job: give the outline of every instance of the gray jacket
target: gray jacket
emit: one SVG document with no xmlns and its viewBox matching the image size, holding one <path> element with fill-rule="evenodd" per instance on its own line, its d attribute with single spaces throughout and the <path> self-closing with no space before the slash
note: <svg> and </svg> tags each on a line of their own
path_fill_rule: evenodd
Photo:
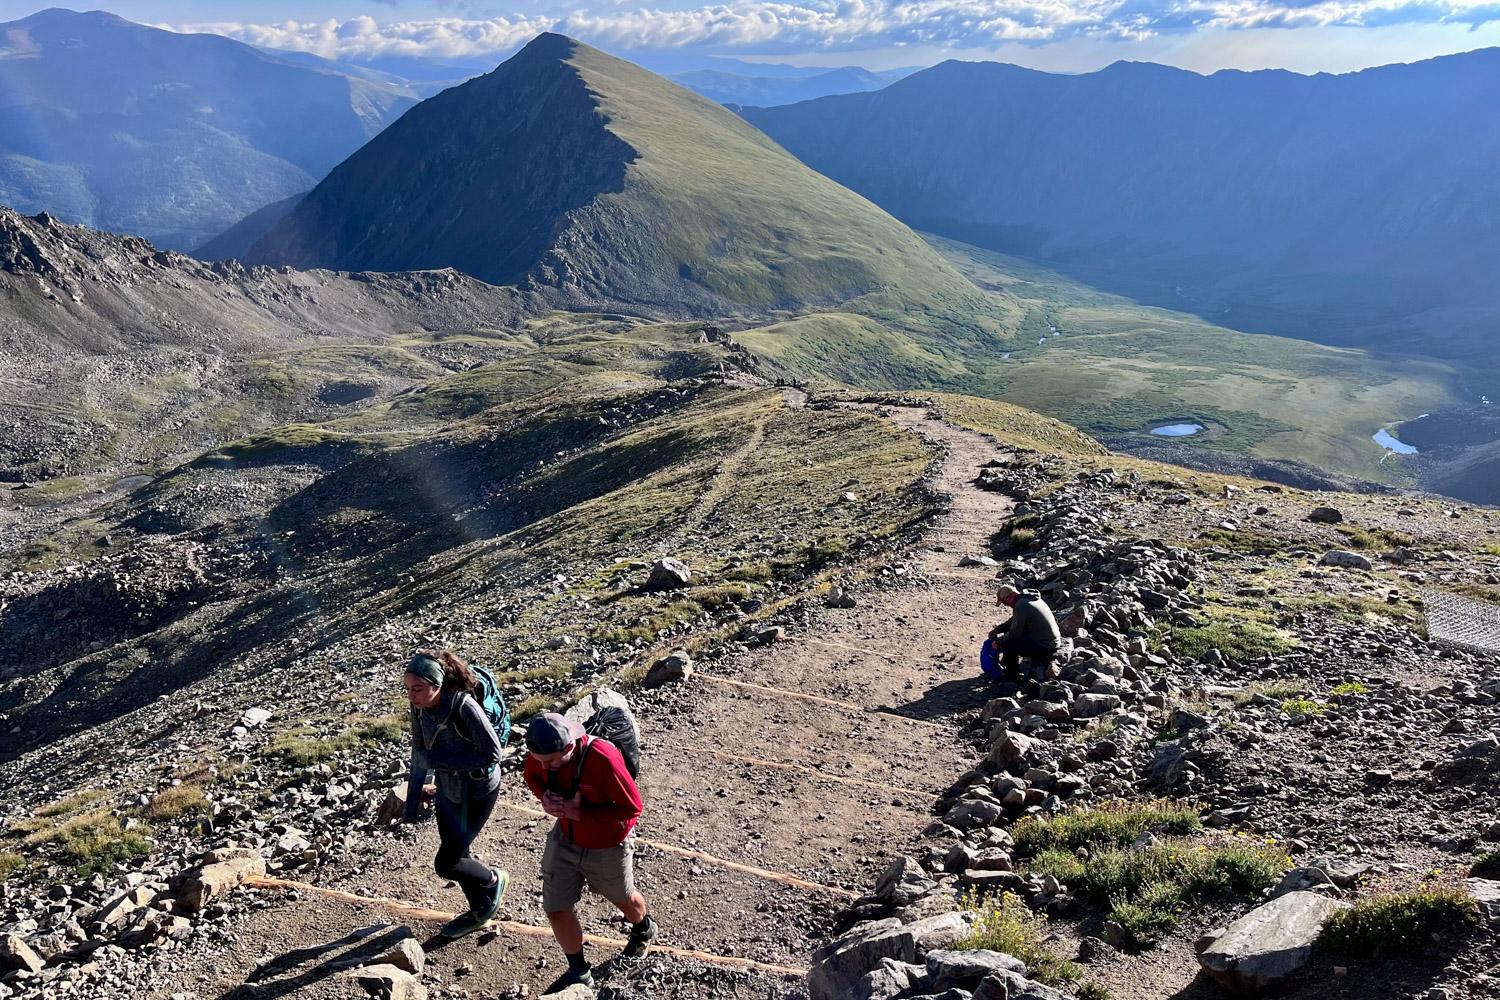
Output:
<svg viewBox="0 0 1500 1000">
<path fill-rule="evenodd" d="M 1006 648 L 1031 649 L 1055 652 L 1061 645 L 1060 631 L 1050 608 L 1037 591 L 1023 591 L 1013 609 L 1013 615 L 1002 643 Z"/>
<path fill-rule="evenodd" d="M 408 778 L 406 813 L 408 819 L 415 819 L 421 803 L 421 790 L 430 771 L 435 772 L 440 794 L 455 803 L 487 794 L 500 785 L 501 744 L 477 699 L 464 692 L 444 691 L 438 704 L 431 709 L 411 709 L 411 762 Z"/>
</svg>

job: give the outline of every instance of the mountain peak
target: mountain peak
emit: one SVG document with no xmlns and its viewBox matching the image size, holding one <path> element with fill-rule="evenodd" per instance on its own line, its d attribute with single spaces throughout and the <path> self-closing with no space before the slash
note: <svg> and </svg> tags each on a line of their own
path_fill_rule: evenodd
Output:
<svg viewBox="0 0 1500 1000">
<path fill-rule="evenodd" d="M 330 174 L 294 211 L 251 248 L 251 261 L 346 270 L 399 270 L 453 267 L 494 284 L 518 285 L 557 304 L 587 308 L 636 304 L 665 313 L 847 301 L 876 291 L 905 287 L 919 298 L 940 287 L 947 302 L 960 301 L 973 290 L 916 235 L 875 206 L 811 170 L 725 109 L 635 65 L 558 34 L 545 33 L 489 74 L 423 102 Z M 568 72 L 547 72 L 546 64 L 564 60 Z"/>
<path fill-rule="evenodd" d="M 518 51 L 517 56 L 524 54 L 534 57 L 555 58 L 565 58 L 575 49 L 584 44 L 569 36 L 554 32 L 541 32 Z"/>
<path fill-rule="evenodd" d="M 103 10 L 96 10 L 81 12 L 66 8 L 55 7 L 40 10 L 12 23 L 16 25 L 31 27 L 47 25 L 80 24 L 138 27 L 145 27 Z"/>
</svg>

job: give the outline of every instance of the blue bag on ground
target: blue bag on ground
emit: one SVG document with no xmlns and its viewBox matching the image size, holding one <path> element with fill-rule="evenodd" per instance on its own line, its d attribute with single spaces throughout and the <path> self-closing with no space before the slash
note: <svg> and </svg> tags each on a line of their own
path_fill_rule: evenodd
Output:
<svg viewBox="0 0 1500 1000">
<path fill-rule="evenodd" d="M 988 639 L 981 646 L 979 659 L 982 672 L 989 677 L 999 679 L 1004 675 L 994 640 Z"/>
</svg>

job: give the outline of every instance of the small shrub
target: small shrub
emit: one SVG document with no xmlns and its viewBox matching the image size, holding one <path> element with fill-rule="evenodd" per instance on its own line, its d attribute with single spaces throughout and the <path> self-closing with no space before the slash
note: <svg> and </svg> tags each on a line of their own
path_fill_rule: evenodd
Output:
<svg viewBox="0 0 1500 1000">
<path fill-rule="evenodd" d="M 705 614 L 705 608 L 694 600 L 679 599 L 657 609 L 633 625 L 618 627 L 603 633 L 600 637 L 605 643 L 628 644 L 638 641 L 654 641 L 661 632 L 677 624 L 695 621 Z"/>
<path fill-rule="evenodd" d="M 1500 879 L 1500 851 L 1492 851 L 1478 857 L 1471 866 L 1470 877 L 1489 879 Z"/>
<path fill-rule="evenodd" d="M 138 831 L 124 829 L 119 819 L 106 811 L 101 810 L 74 818 L 56 829 L 51 839 L 56 843 L 64 860 L 72 863 L 79 874 L 85 875 L 106 872 L 125 860 L 150 853 L 151 845 Z"/>
<path fill-rule="evenodd" d="M 729 580 L 747 582 L 767 582 L 773 578 L 773 570 L 770 564 L 766 562 L 751 562 L 728 570 L 722 575 Z"/>
<path fill-rule="evenodd" d="M 1084 877 L 1085 864 L 1075 855 L 1066 851 L 1055 849 L 1049 849 L 1041 852 L 1026 865 L 1028 870 L 1043 875 L 1051 875 L 1063 883 L 1074 884 Z"/>
<path fill-rule="evenodd" d="M 1334 914 L 1325 924 L 1321 941 L 1332 950 L 1362 957 L 1393 953 L 1418 954 L 1431 947 L 1432 935 L 1474 923 L 1477 919 L 1477 904 L 1462 888 L 1453 886 L 1399 891 L 1361 899 L 1352 908 Z"/>
<path fill-rule="evenodd" d="M 104 800 L 108 795 L 105 791 L 97 789 L 88 789 L 73 794 L 37 809 L 34 814 L 37 817 L 50 818 L 76 814 Z"/>
<path fill-rule="evenodd" d="M 1196 660 L 1215 647 L 1233 660 L 1245 661 L 1281 655 L 1291 650 L 1296 644 L 1294 639 L 1261 619 L 1257 612 L 1229 607 L 1217 607 L 1210 610 L 1201 624 L 1172 630 L 1169 643 L 1177 654 Z"/>
<path fill-rule="evenodd" d="M 1326 708 L 1322 703 L 1306 698 L 1284 700 L 1280 709 L 1289 716 L 1304 716 L 1302 717 L 1321 715 Z"/>
<path fill-rule="evenodd" d="M 26 861 L 20 855 L 8 852 L 0 852 L 0 883 L 4 883 L 9 877 L 21 869 Z"/>
<path fill-rule="evenodd" d="M 1233 697 L 1235 704 L 1246 705 L 1253 701 L 1256 695 L 1279 700 L 1291 698 L 1304 694 L 1306 690 L 1305 686 L 1297 682 L 1285 681 L 1269 683 L 1258 682 L 1252 684 L 1244 690 L 1236 693 Z"/>
<path fill-rule="evenodd" d="M 514 721 L 525 720 L 549 710 L 555 701 L 551 696 L 536 694 L 527 697 L 510 710 Z"/>
<path fill-rule="evenodd" d="M 694 592 L 693 597 L 707 611 L 716 611 L 732 603 L 737 603 L 747 600 L 751 595 L 750 588 L 740 581 L 716 586 Z"/>
<path fill-rule="evenodd" d="M 848 554 L 849 548 L 848 542 L 842 538 L 832 538 L 817 541 L 809 544 L 804 564 L 809 568 L 815 569 L 820 568 L 829 563 L 842 558 Z"/>
<path fill-rule="evenodd" d="M 1330 690 L 1330 697 L 1346 697 L 1364 695 L 1369 693 L 1369 687 L 1360 681 L 1351 681 L 1338 684 Z"/>
<path fill-rule="evenodd" d="M 1131 947 L 1149 947 L 1175 927 L 1181 911 L 1208 898 L 1228 895 L 1253 896 L 1274 884 L 1292 864 L 1286 851 L 1274 845 L 1230 840 L 1218 843 L 1192 845 L 1178 840 L 1142 848 L 1115 848 L 1103 850 L 1085 862 L 1056 849 L 1042 852 L 1026 865 L 1029 871 L 1053 875 L 1079 892 L 1111 902 L 1110 918 L 1121 924 Z"/>
<path fill-rule="evenodd" d="M 1113 1000 L 1107 988 L 1095 982 L 1090 981 L 1082 984 L 1078 987 L 1076 995 L 1079 1000 Z"/>
<path fill-rule="evenodd" d="M 1211 528 L 1200 533 L 1198 537 L 1187 542 L 1190 548 L 1222 548 L 1234 552 L 1248 555 L 1271 556 L 1280 554 L 1287 546 L 1287 541 L 1265 533 L 1245 530 L 1231 530 L 1223 528 Z"/>
<path fill-rule="evenodd" d="M 1415 540 L 1411 535 L 1402 532 L 1385 529 L 1367 529 L 1357 526 L 1342 526 L 1336 529 L 1347 541 L 1351 549 L 1363 550 L 1384 548 L 1388 549 L 1408 547 L 1414 544 Z"/>
<path fill-rule="evenodd" d="M 1018 548 L 1022 548 L 1032 545 L 1036 538 L 1036 534 L 1035 530 L 1028 528 L 1013 528 L 1009 534 L 1009 539 L 1012 545 Z"/>
<path fill-rule="evenodd" d="M 1175 913 L 1159 904 L 1151 904 L 1120 899 L 1112 905 L 1108 918 L 1121 926 L 1125 945 L 1136 948 L 1147 948 L 1160 941 L 1176 928 L 1178 919 Z"/>
<path fill-rule="evenodd" d="M 190 813 L 206 812 L 208 808 L 208 802 L 201 787 L 197 784 L 185 783 L 164 790 L 155 795 L 147 805 L 141 809 L 141 817 L 152 822 L 166 822 Z"/>
<path fill-rule="evenodd" d="M 300 726 L 280 735 L 265 748 L 265 754 L 280 757 L 292 764 L 300 767 L 320 762 L 343 752 L 355 749 L 366 743 L 397 742 L 404 740 L 408 734 L 408 721 L 406 716 L 394 713 L 386 717 L 357 719 L 341 733 L 319 733 L 309 726 Z"/>
<path fill-rule="evenodd" d="M 400 742 L 406 740 L 409 734 L 409 721 L 406 713 L 393 713 L 390 715 L 364 721 L 354 726 L 353 733 L 358 740 L 369 742 Z"/>
<path fill-rule="evenodd" d="M 1047 985 L 1055 986 L 1078 979 L 1081 972 L 1076 965 L 1060 958 L 1047 949 L 1043 943 L 1047 933 L 1047 919 L 1028 908 L 1017 895 L 1007 892 L 1000 896 L 984 896 L 972 890 L 961 899 L 961 906 L 967 912 L 974 914 L 974 920 L 970 928 L 954 945 L 965 950 L 980 949 L 1001 952 L 1012 956 L 1025 963 L 1032 978 Z"/>
<path fill-rule="evenodd" d="M 1131 843 L 1143 833 L 1154 830 L 1172 834 L 1187 834 L 1201 829 L 1202 823 L 1195 808 L 1185 804 L 1160 800 L 1146 803 L 1111 802 L 1050 817 L 1024 819 L 1012 830 L 1017 850 L 1024 855 L 1036 854 L 1049 849 L 1076 850 L 1080 847 L 1121 846 Z"/>
</svg>

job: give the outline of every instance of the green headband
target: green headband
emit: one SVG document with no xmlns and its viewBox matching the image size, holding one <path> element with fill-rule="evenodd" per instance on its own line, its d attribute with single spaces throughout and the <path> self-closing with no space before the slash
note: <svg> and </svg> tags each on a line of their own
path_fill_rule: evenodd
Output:
<svg viewBox="0 0 1500 1000">
<path fill-rule="evenodd" d="M 445 673 L 441 664 L 431 657 L 423 655 L 417 655 L 406 665 L 406 672 L 414 675 L 426 681 L 434 686 L 441 687 L 445 679 Z"/>
</svg>

